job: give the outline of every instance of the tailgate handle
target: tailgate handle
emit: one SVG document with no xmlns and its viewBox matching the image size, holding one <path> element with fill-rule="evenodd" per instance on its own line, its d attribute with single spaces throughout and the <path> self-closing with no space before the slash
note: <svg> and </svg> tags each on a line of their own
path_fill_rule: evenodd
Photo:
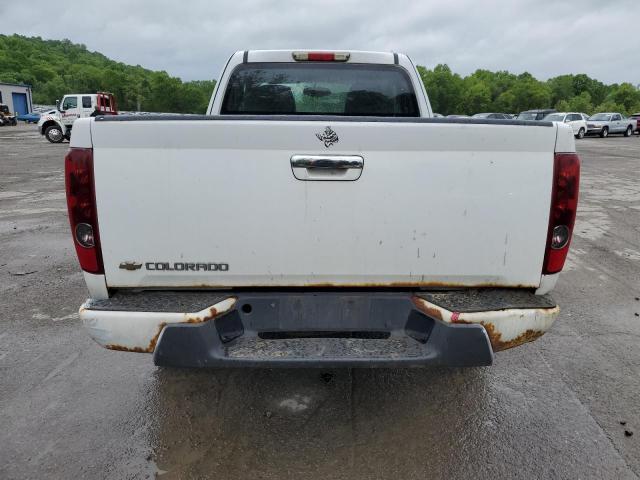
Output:
<svg viewBox="0 0 640 480">
<path fill-rule="evenodd" d="M 354 155 L 293 155 L 290 160 L 293 175 L 297 180 L 308 181 L 354 181 L 359 179 L 362 174 L 364 165 L 364 160 L 362 156 Z"/>
<path fill-rule="evenodd" d="M 292 168 L 319 169 L 329 169 L 338 170 L 353 169 L 362 169 L 364 164 L 363 158 L 359 156 L 345 155 L 293 155 L 291 158 L 291 164 Z"/>
</svg>

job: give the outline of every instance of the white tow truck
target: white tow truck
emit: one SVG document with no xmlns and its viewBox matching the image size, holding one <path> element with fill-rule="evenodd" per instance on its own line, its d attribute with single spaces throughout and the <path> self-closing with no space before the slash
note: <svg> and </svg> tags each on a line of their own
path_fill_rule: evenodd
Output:
<svg viewBox="0 0 640 480">
<path fill-rule="evenodd" d="M 85 118 L 98 115 L 117 115 L 117 105 L 113 94 L 105 92 L 100 92 L 93 94 L 71 94 L 65 95 L 61 101 L 56 101 L 56 110 L 52 113 L 43 114 L 37 124 L 40 133 L 51 143 L 61 143 L 65 138 L 70 141 L 72 128 L 75 121 L 80 118 Z"/>
<path fill-rule="evenodd" d="M 109 116 L 77 120 L 65 163 L 67 196 L 73 240 L 90 296 L 80 309 L 81 320 L 94 340 L 112 350 L 152 353 L 157 366 L 288 366 L 489 365 L 495 352 L 536 339 L 551 327 L 560 310 L 550 295 L 567 256 L 577 207 L 580 164 L 571 127 L 563 123 L 465 118 L 434 118 L 424 87 L 411 60 L 405 55 L 375 51 L 239 51 L 229 58 L 204 116 Z"/>
</svg>

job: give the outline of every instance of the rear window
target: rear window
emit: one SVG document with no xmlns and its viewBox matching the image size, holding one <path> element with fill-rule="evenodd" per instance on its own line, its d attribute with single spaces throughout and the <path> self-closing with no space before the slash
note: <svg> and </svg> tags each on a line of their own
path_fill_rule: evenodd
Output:
<svg viewBox="0 0 640 480">
<path fill-rule="evenodd" d="M 393 65 L 302 63 L 252 63 L 239 65 L 231 74 L 221 109 L 221 114 L 245 114 L 266 115 L 275 114 L 372 116 L 399 117 L 418 117 L 419 112 L 415 93 L 408 75 L 403 68 Z"/>
</svg>

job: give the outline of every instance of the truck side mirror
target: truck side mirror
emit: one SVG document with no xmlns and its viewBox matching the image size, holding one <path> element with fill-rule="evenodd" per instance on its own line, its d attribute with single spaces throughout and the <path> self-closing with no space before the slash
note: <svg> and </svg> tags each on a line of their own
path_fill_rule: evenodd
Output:
<svg viewBox="0 0 640 480">
<path fill-rule="evenodd" d="M 58 98 L 55 103 L 56 104 L 56 108 L 58 111 L 62 111 L 60 107 L 60 101 Z"/>
</svg>

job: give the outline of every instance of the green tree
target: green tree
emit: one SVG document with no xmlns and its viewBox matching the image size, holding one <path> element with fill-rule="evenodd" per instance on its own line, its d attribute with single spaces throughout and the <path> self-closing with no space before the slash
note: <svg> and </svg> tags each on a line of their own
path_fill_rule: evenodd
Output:
<svg viewBox="0 0 640 480">
<path fill-rule="evenodd" d="M 474 79 L 482 82 L 489 87 L 491 94 L 491 100 L 496 101 L 499 96 L 513 86 L 516 80 L 516 76 L 508 72 L 504 71 L 493 72 L 486 70 L 479 69 L 464 79 Z"/>
<path fill-rule="evenodd" d="M 548 80 L 547 83 L 551 90 L 551 100 L 552 104 L 556 104 L 562 100 L 567 100 L 575 95 L 574 84 L 572 75 L 562 75 Z"/>
<path fill-rule="evenodd" d="M 26 37 L 18 35 L 0 35 L 0 81 L 15 83 L 26 83 L 32 85 L 34 103 L 52 104 L 64 94 L 103 91 L 115 93 L 120 110 L 136 110 L 143 107 L 148 111 L 162 111 L 182 113 L 203 113 L 206 109 L 215 81 L 193 82 L 182 82 L 179 78 L 171 77 L 165 72 L 156 72 L 137 66 L 132 66 L 111 60 L 99 53 L 88 51 L 84 45 L 72 43 L 68 40 L 44 40 L 39 37 Z"/>
<path fill-rule="evenodd" d="M 497 112 L 516 113 L 517 109 L 515 106 L 516 104 L 516 99 L 515 95 L 512 91 L 508 90 L 499 95 L 495 101 L 493 110 Z"/>
<path fill-rule="evenodd" d="M 640 91 L 630 83 L 622 83 L 619 87 L 612 92 L 607 98 L 607 100 L 619 105 L 623 106 L 623 111 L 628 114 L 633 110 L 633 111 L 637 110 L 640 105 Z"/>
<path fill-rule="evenodd" d="M 575 96 L 569 100 L 569 109 L 570 111 L 586 113 L 590 114 L 593 113 L 593 106 L 591 96 L 588 91 L 584 91 L 579 95 Z"/>
<path fill-rule="evenodd" d="M 515 111 L 521 111 L 538 108 L 548 108 L 551 104 L 551 99 L 552 95 L 551 90 L 547 85 L 535 79 L 529 74 L 525 72 L 525 74 L 520 75 L 515 85 L 511 90 L 515 97 Z"/>
<path fill-rule="evenodd" d="M 624 105 L 618 104 L 611 100 L 607 100 L 594 108 L 594 112 L 617 112 L 626 113 L 625 110 Z"/>
<path fill-rule="evenodd" d="M 609 92 L 610 87 L 605 86 L 602 82 L 592 79 L 585 74 L 578 74 L 573 76 L 574 92 L 577 96 L 578 95 L 585 91 L 589 93 L 594 104 L 597 104 L 603 101 Z"/>
<path fill-rule="evenodd" d="M 34 103 L 52 104 L 66 93 L 79 92 L 111 91 L 116 95 L 120 109 L 188 113 L 205 113 L 215 82 L 212 80 L 185 82 L 164 72 L 151 70 L 114 61 L 97 52 L 88 51 L 84 45 L 72 43 L 68 40 L 44 40 L 39 37 L 28 37 L 17 35 L 0 35 L 0 81 L 32 84 Z M 442 114 L 490 112 L 502 112 L 517 113 L 526 109 L 556 107 L 566 110 L 590 113 L 597 111 L 620 111 L 627 114 L 640 110 L 640 91 L 629 83 L 607 85 L 584 74 L 563 75 L 541 82 L 526 72 L 518 75 L 505 71 L 492 72 L 481 68 L 465 77 L 456 74 L 445 64 L 440 64 L 431 70 L 421 66 L 417 67 L 430 99 L 433 110 Z"/>
<path fill-rule="evenodd" d="M 446 115 L 456 113 L 456 108 L 461 104 L 461 94 L 463 90 L 463 85 L 462 78 L 457 74 L 452 73 L 449 67 L 445 64 L 439 64 L 432 71 L 419 66 L 418 70 L 426 89 L 429 93 L 429 97 L 433 111 Z"/>
<path fill-rule="evenodd" d="M 463 88 L 460 102 L 457 109 L 458 113 L 471 114 L 488 111 L 492 107 L 491 91 L 486 83 L 473 77 L 468 77 L 463 80 Z"/>
</svg>

